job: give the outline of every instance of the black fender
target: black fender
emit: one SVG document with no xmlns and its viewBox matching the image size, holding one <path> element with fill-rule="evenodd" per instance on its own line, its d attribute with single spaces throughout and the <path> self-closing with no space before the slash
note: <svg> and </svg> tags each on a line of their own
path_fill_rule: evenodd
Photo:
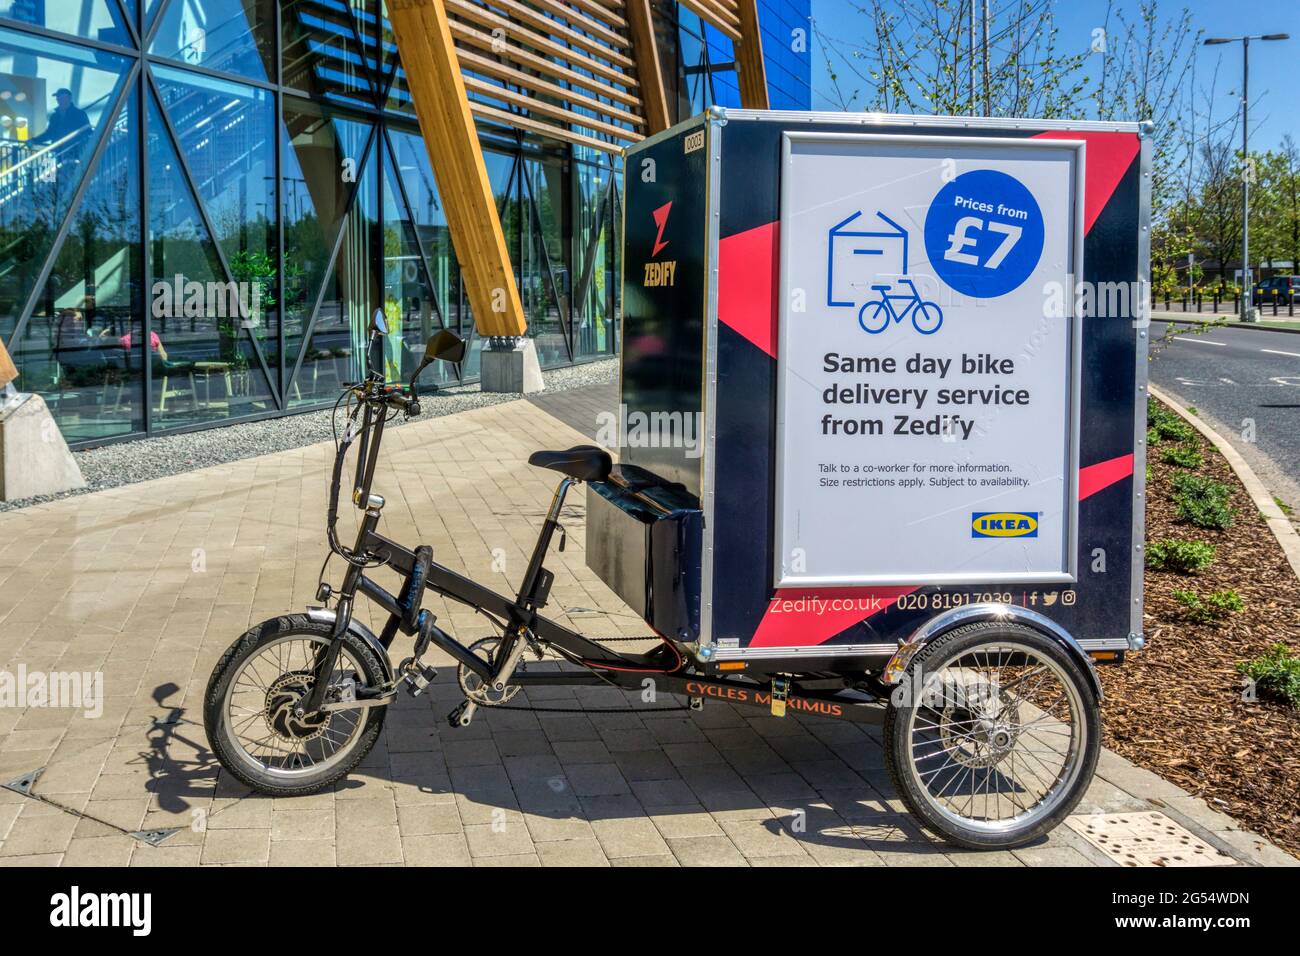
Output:
<svg viewBox="0 0 1300 956">
<path fill-rule="evenodd" d="M 395 673 L 387 651 L 376 635 L 365 625 L 353 617 L 349 620 L 348 631 L 368 646 L 380 661 L 384 671 L 385 681 L 392 682 L 395 678 Z M 326 608 L 311 608 L 306 611 L 307 616 L 314 621 L 333 624 L 337 618 L 336 611 Z"/>
</svg>

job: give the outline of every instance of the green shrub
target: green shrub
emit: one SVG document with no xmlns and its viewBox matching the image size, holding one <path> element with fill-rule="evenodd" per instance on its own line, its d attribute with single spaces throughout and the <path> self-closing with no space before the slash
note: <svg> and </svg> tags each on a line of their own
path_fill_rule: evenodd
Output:
<svg viewBox="0 0 1300 956">
<path fill-rule="evenodd" d="M 1203 462 L 1202 454 L 1194 444 L 1183 444 L 1181 445 L 1167 446 L 1161 452 L 1161 460 L 1167 464 L 1179 467 L 1192 469 L 1200 467 Z"/>
<path fill-rule="evenodd" d="M 1186 574 L 1197 572 L 1209 566 L 1214 561 L 1216 550 L 1214 546 L 1206 542 L 1195 540 L 1169 539 L 1149 544 L 1146 550 L 1146 565 L 1151 569 L 1168 570 Z"/>
<path fill-rule="evenodd" d="M 1237 670 L 1252 680 L 1258 693 L 1284 701 L 1293 707 L 1300 708 L 1300 655 L 1292 655 L 1285 644 L 1277 643 L 1269 652 L 1254 659 L 1237 663 Z"/>
<path fill-rule="evenodd" d="M 1148 434 L 1149 444 L 1153 431 L 1157 440 L 1171 440 L 1182 442 L 1190 441 L 1197 434 L 1192 426 L 1153 399 L 1148 400 Z"/>
<path fill-rule="evenodd" d="M 1148 446 L 1154 446 L 1158 444 L 1160 440 L 1160 436 L 1159 432 L 1156 428 L 1152 427 L 1147 430 L 1146 440 Z"/>
<path fill-rule="evenodd" d="M 1180 442 L 1187 442 L 1192 440 L 1196 434 L 1195 429 L 1189 424 L 1176 416 L 1171 415 L 1159 421 L 1154 425 L 1162 440 L 1170 440 Z"/>
<path fill-rule="evenodd" d="M 1172 595 L 1182 607 L 1184 618 L 1194 623 L 1218 625 L 1231 615 L 1244 609 L 1244 603 L 1234 589 L 1224 589 L 1207 594 L 1203 597 L 1193 590 L 1175 590 Z"/>
<path fill-rule="evenodd" d="M 1227 505 L 1232 491 L 1227 485 L 1206 477 L 1185 473 L 1175 476 L 1173 483 L 1177 520 L 1190 523 L 1198 527 L 1222 530 L 1232 526 L 1236 511 Z"/>
</svg>

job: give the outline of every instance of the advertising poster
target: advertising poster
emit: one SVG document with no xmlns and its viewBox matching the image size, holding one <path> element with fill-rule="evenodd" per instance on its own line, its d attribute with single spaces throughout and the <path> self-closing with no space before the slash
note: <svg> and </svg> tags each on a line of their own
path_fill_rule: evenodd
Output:
<svg viewBox="0 0 1300 956">
<path fill-rule="evenodd" d="M 1078 326 L 1071 314 L 1074 276 L 1081 274 L 1079 224 L 1081 144 L 1071 141 L 787 132 L 782 165 L 780 338 L 778 360 L 776 554 L 777 586 L 1073 581 L 1074 476 L 1077 471 Z"/>
</svg>

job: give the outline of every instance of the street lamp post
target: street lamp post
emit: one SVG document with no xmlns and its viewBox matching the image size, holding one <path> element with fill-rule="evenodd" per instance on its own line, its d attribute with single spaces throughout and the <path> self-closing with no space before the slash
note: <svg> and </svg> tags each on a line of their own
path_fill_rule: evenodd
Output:
<svg viewBox="0 0 1300 956">
<path fill-rule="evenodd" d="M 1242 236 L 1242 258 L 1241 277 L 1242 281 L 1241 310 L 1241 320 L 1249 322 L 1255 319 L 1253 304 L 1253 284 L 1251 280 L 1249 262 L 1249 187 L 1251 175 L 1249 164 L 1248 139 L 1248 96 L 1249 44 L 1252 39 L 1273 41 L 1290 39 L 1288 33 L 1208 38 L 1203 43 L 1208 46 L 1237 42 L 1242 43 L 1243 59 L 1243 81 L 1241 98 L 1242 110 L 1242 207 L 1243 213 Z M 1220 263 L 1221 271 L 1225 264 Z"/>
</svg>

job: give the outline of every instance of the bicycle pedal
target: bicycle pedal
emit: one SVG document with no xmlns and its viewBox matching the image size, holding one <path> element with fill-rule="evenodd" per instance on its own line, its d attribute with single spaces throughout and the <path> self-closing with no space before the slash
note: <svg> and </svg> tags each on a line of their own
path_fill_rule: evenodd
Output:
<svg viewBox="0 0 1300 956">
<path fill-rule="evenodd" d="M 469 726 L 472 720 L 474 713 L 477 709 L 475 704 L 469 700 L 465 700 L 448 714 L 448 722 L 450 726 L 456 728 Z"/>
</svg>

